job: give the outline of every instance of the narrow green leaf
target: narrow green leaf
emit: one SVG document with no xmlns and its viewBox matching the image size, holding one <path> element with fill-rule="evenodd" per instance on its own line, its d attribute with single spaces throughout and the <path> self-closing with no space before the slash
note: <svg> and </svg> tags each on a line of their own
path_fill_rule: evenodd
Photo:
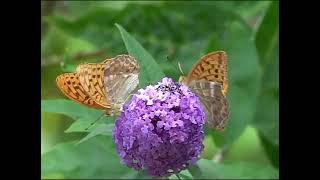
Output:
<svg viewBox="0 0 320 180">
<path fill-rule="evenodd" d="M 41 103 L 41 111 L 44 112 L 63 114 L 75 120 L 77 120 L 64 132 L 68 133 L 73 132 L 90 132 L 102 125 L 100 124 L 109 124 L 114 122 L 114 117 L 110 117 L 102 115 L 105 113 L 103 111 L 91 108 L 88 108 L 71 100 L 61 99 L 57 99 L 55 100 L 42 100 Z M 91 123 L 96 122 L 94 121 L 99 120 L 92 126 L 91 127 Z"/>
<path fill-rule="evenodd" d="M 155 83 L 161 80 L 165 75 L 159 65 L 149 53 L 141 46 L 139 42 L 126 31 L 123 27 L 118 24 L 116 24 L 116 25 L 120 32 L 123 40 L 127 49 L 128 53 L 133 56 L 139 61 L 140 65 L 140 87 L 146 86 L 146 85 L 150 84 Z"/>
<path fill-rule="evenodd" d="M 112 134 L 112 130 L 114 126 L 114 124 L 100 124 L 86 136 L 77 143 L 78 144 L 82 143 L 98 135 L 104 135 L 111 136 Z"/>
<path fill-rule="evenodd" d="M 91 132 L 95 130 L 95 129 L 100 127 L 101 126 L 105 125 L 112 124 L 114 123 L 114 119 L 113 117 L 109 117 L 105 116 L 98 120 L 96 120 L 100 117 L 98 117 L 95 119 L 82 120 L 78 120 L 72 123 L 69 127 L 65 132 L 67 133 L 76 132 Z M 95 122 L 96 121 L 98 122 Z"/>
<path fill-rule="evenodd" d="M 88 128 L 88 130 L 84 130 L 89 127 L 90 127 L 90 126 L 92 122 L 88 121 L 75 121 L 63 132 L 67 133 L 78 132 L 90 132 Z"/>
<path fill-rule="evenodd" d="M 95 109 L 89 108 L 88 108 L 75 102 L 71 100 L 61 99 L 57 99 L 53 100 L 41 100 L 41 111 L 44 112 L 57 113 L 66 115 L 76 120 L 81 119 L 86 119 L 88 118 L 93 119 L 97 116 L 101 115 L 103 111 Z"/>
</svg>

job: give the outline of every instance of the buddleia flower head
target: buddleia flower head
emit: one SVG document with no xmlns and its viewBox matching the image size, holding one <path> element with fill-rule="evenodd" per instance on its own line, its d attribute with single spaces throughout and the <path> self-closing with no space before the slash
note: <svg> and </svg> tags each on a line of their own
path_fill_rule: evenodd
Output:
<svg viewBox="0 0 320 180">
<path fill-rule="evenodd" d="M 177 173 L 186 168 L 191 163 L 195 163 L 198 159 L 204 148 L 203 142 L 204 136 L 205 111 L 201 103 L 199 98 L 184 85 L 178 83 L 169 78 L 165 77 L 162 81 L 155 85 L 150 85 L 143 89 L 140 89 L 123 107 L 123 111 L 116 121 L 113 131 L 113 138 L 115 142 L 118 153 L 122 160 L 122 162 L 128 166 L 137 170 L 144 170 L 150 175 L 156 177 L 170 176 L 173 173 Z"/>
</svg>

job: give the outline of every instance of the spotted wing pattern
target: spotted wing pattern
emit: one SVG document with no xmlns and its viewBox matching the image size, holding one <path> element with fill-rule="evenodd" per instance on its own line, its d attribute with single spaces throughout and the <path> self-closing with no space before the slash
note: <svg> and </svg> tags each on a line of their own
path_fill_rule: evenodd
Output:
<svg viewBox="0 0 320 180">
<path fill-rule="evenodd" d="M 105 91 L 104 84 L 104 72 L 109 68 L 110 62 L 111 61 L 105 61 L 101 63 L 92 63 L 80 64 L 77 68 L 77 72 L 79 75 L 79 79 L 81 84 L 84 89 L 93 100 L 98 104 L 106 108 L 110 108 L 111 104 L 112 103 L 107 100 L 107 95 Z"/>
<path fill-rule="evenodd" d="M 56 82 L 59 89 L 69 98 L 77 102 L 90 107 L 99 109 L 103 109 L 105 107 L 98 105 L 100 104 L 95 103 L 95 101 L 90 98 L 90 97 L 84 89 L 81 84 L 79 80 L 79 77 L 77 73 L 67 73 L 60 75 L 56 78 Z"/>
<path fill-rule="evenodd" d="M 208 54 L 202 57 L 197 63 L 193 65 L 191 70 L 188 75 L 187 78 L 189 82 L 193 80 L 200 80 L 202 79 L 213 82 L 217 82 L 221 83 L 223 87 L 222 91 L 225 96 L 227 94 L 228 86 L 228 65 L 227 60 L 228 62 L 227 54 L 223 51 L 217 51 Z"/>
</svg>

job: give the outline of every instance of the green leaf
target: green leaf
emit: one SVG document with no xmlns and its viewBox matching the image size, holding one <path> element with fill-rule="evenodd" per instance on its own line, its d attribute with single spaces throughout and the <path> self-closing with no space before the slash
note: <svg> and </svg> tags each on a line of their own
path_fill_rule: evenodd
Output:
<svg viewBox="0 0 320 180">
<path fill-rule="evenodd" d="M 260 60 L 260 64 L 264 67 L 270 62 L 272 61 L 272 54 L 273 54 L 278 42 L 279 30 L 279 1 L 273 1 L 270 5 L 262 21 L 256 34 L 255 40 Z"/>
<path fill-rule="evenodd" d="M 102 111 L 90 108 L 88 108 L 75 102 L 71 100 L 61 99 L 57 99 L 53 100 L 41 100 L 41 111 L 44 112 L 57 113 L 66 115 L 74 119 L 74 120 L 90 118 L 91 119 L 97 116 L 101 115 Z"/>
<path fill-rule="evenodd" d="M 190 172 L 196 180 L 197 179 L 271 179 L 278 178 L 279 176 L 278 170 L 275 169 L 269 166 L 262 165 L 253 163 L 243 162 L 230 163 L 220 164 L 214 162 L 214 161 L 202 159 L 200 160 L 199 160 L 196 166 L 192 166 L 188 168 Z"/>
<path fill-rule="evenodd" d="M 77 143 L 78 144 L 82 143 L 98 135 L 104 135 L 111 136 L 112 134 L 112 129 L 114 128 L 114 124 L 98 124 L 96 128 L 93 130 L 91 130 L 91 132 Z"/>
<path fill-rule="evenodd" d="M 128 52 L 139 61 L 140 65 L 140 72 L 141 70 L 140 77 L 140 87 L 143 87 L 149 84 L 152 84 L 157 82 L 161 80 L 165 75 L 159 65 L 149 53 L 140 45 L 138 41 L 127 32 L 123 27 L 118 24 L 116 24 L 116 25 L 120 32 Z"/>
<path fill-rule="evenodd" d="M 66 133 L 77 132 L 90 132 L 101 126 L 102 126 L 105 124 L 113 124 L 114 122 L 114 117 L 103 116 L 102 118 L 98 117 L 94 118 L 96 119 L 84 120 L 78 120 L 72 123 L 69 128 L 65 131 Z M 101 117 L 101 114 L 100 115 Z"/>
<path fill-rule="evenodd" d="M 85 129 L 91 126 L 92 122 L 86 121 L 75 121 L 63 132 L 68 133 L 77 132 L 81 132 L 85 131 Z M 90 131 L 92 129 L 91 127 Z"/>
<path fill-rule="evenodd" d="M 88 108 L 83 105 L 81 105 L 71 100 L 59 99 L 55 99 L 57 100 L 42 100 L 41 103 L 41 111 L 44 112 L 63 114 L 75 120 L 77 120 L 64 132 L 88 132 L 92 131 L 97 128 L 102 124 L 100 123 L 107 123 L 109 124 L 114 122 L 113 117 L 108 117 L 103 115 L 104 113 L 103 111 L 91 108 Z M 100 120 L 96 123 L 91 127 L 90 126 L 91 124 L 97 120 Z M 90 128 L 86 130 L 89 126 Z"/>
<path fill-rule="evenodd" d="M 129 174 L 134 174 L 134 170 L 131 169 L 120 163 L 120 159 L 116 152 L 113 141 L 112 141 L 111 137 L 103 136 L 98 136 L 76 146 L 74 142 L 62 143 L 57 145 L 50 151 L 46 153 L 41 156 L 41 174 L 42 178 L 64 178 L 69 179 L 73 178 L 80 179 L 96 179 L 101 178 L 99 179 L 125 178 Z"/>
</svg>

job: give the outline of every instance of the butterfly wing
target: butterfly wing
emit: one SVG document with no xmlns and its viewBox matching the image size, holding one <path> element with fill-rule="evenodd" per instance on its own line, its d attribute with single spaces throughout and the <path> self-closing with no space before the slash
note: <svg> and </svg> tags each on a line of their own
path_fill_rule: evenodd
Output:
<svg viewBox="0 0 320 180">
<path fill-rule="evenodd" d="M 98 105 L 100 104 L 95 103 L 86 92 L 82 86 L 79 80 L 79 77 L 77 73 L 64 73 L 66 74 L 59 75 L 56 79 L 56 83 L 59 89 L 69 98 L 77 102 L 90 107 L 99 109 L 103 109 L 105 107 Z"/>
<path fill-rule="evenodd" d="M 91 63 L 81 64 L 77 67 L 77 71 L 79 75 L 79 79 L 81 84 L 84 89 L 88 94 L 92 100 L 93 100 L 98 104 L 106 108 L 110 108 L 111 104 L 107 99 L 105 90 L 104 85 L 104 72 L 109 68 L 110 62 L 111 61 L 104 61 L 101 63 Z"/>
<path fill-rule="evenodd" d="M 223 95 L 222 90 L 222 86 L 220 83 L 207 81 L 205 80 L 197 80 L 189 82 L 189 87 L 199 96 L 205 107 L 207 112 L 207 120 L 209 127 L 218 130 L 223 130 L 224 128 L 229 115 L 229 105 L 227 100 L 225 96 Z"/>
<path fill-rule="evenodd" d="M 88 106 L 106 110 L 107 114 L 110 114 L 115 105 L 122 105 L 125 101 L 130 93 L 136 88 L 139 82 L 139 66 L 136 60 L 132 57 L 128 55 L 119 55 L 114 58 L 105 60 L 100 63 L 90 63 L 80 64 L 77 68 L 76 73 L 67 73 L 57 77 L 57 85 L 65 95 L 74 100 Z"/>
<path fill-rule="evenodd" d="M 223 51 L 217 51 L 208 54 L 202 57 L 197 63 L 192 66 L 192 68 L 187 77 L 187 79 L 189 82 L 193 80 L 201 80 L 201 79 L 213 82 L 217 82 L 221 83 L 223 87 L 222 91 L 225 96 L 227 94 L 228 86 L 228 75 L 227 68 L 228 65 L 227 60 L 228 62 L 227 54 Z"/>
<path fill-rule="evenodd" d="M 112 59 L 110 66 L 105 72 L 104 75 L 104 81 L 106 94 L 108 94 L 109 101 L 113 103 L 116 107 L 121 107 L 126 100 L 130 93 L 135 90 L 139 83 L 139 73 L 140 71 L 139 66 L 136 60 L 136 59 L 131 56 L 127 55 L 119 55 Z"/>
</svg>

